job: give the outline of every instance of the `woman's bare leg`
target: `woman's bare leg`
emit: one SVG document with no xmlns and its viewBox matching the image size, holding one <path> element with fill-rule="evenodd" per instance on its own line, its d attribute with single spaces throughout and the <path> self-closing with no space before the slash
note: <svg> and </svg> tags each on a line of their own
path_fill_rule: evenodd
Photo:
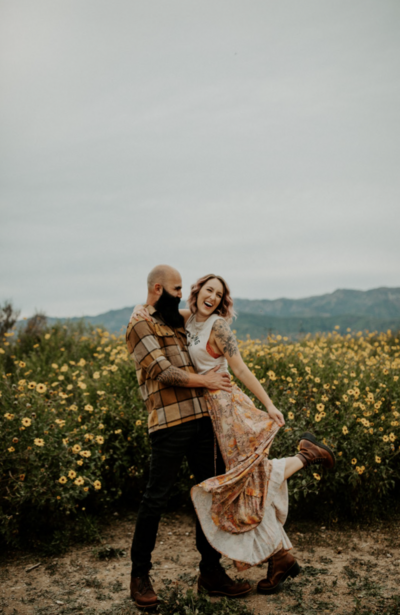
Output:
<svg viewBox="0 0 400 615">
<path fill-rule="evenodd" d="M 286 458 L 286 461 L 284 477 L 285 480 L 304 467 L 304 465 L 300 458 L 296 456 L 292 457 Z"/>
</svg>

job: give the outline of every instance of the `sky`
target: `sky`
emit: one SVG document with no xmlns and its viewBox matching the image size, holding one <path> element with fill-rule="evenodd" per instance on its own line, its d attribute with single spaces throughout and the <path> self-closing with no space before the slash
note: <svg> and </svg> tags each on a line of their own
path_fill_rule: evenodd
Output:
<svg viewBox="0 0 400 615">
<path fill-rule="evenodd" d="M 225 276 L 235 298 L 298 298 L 332 292 L 338 288 L 366 289 L 400 285 L 400 3 L 396 0 L 251 0 L 13 0 L 0 0 L 0 303 L 10 299 L 25 317 L 39 310 L 51 316 L 82 316 L 130 306 L 146 298 L 146 275 L 152 267 L 163 262 L 174 266 L 182 273 L 185 297 L 196 278 L 211 272 Z"/>
</svg>

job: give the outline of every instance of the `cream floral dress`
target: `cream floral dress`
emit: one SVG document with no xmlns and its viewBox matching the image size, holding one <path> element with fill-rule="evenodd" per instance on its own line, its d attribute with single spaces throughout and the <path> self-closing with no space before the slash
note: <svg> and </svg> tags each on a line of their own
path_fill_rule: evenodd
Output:
<svg viewBox="0 0 400 615">
<path fill-rule="evenodd" d="M 250 399 L 234 384 L 231 393 L 223 391 L 208 391 L 205 395 L 208 409 L 226 468 L 226 473 L 209 479 L 192 488 L 191 495 L 197 514 L 207 539 L 216 550 L 233 560 L 238 569 L 242 570 L 265 561 L 282 548 L 291 550 L 292 546 L 283 528 L 288 512 L 288 496 L 287 483 L 284 479 L 285 459 L 269 460 L 268 455 L 273 439 L 279 428 L 264 411 L 258 410 Z M 199 373 L 204 373 L 218 364 L 220 371 L 228 371 L 227 360 L 222 356 L 216 356 L 208 343 L 212 327 L 219 315 L 212 315 L 204 322 L 197 322 L 192 314 L 186 325 L 189 352 L 193 363 Z"/>
</svg>

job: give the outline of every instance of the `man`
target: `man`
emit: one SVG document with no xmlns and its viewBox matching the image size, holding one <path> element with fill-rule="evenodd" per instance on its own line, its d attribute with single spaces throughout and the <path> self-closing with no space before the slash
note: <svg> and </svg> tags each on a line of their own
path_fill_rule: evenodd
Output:
<svg viewBox="0 0 400 615">
<path fill-rule="evenodd" d="M 149 480 L 140 505 L 131 550 L 132 567 L 131 580 L 131 597 L 139 608 L 152 608 L 157 606 L 157 598 L 149 578 L 151 566 L 151 555 L 154 548 L 160 518 L 184 457 L 186 456 L 192 473 L 198 483 L 214 475 L 214 436 L 203 393 L 202 388 L 231 390 L 229 375 L 212 371 L 205 375 L 196 374 L 189 357 L 183 320 L 178 309 L 182 294 L 182 281 L 178 270 L 166 265 L 159 265 L 148 274 L 148 293 L 146 306 L 151 316 L 151 321 L 132 319 L 127 328 L 126 339 L 129 353 L 134 357 L 139 387 L 149 413 L 148 426 L 152 449 Z M 196 546 L 201 555 L 199 588 L 206 588 L 210 593 L 227 595 L 232 597 L 247 594 L 251 589 L 249 583 L 235 583 L 226 573 L 220 564 L 221 555 L 210 546 L 197 519 L 196 526 Z M 220 454 L 217 469 L 218 474 L 225 473 Z"/>
</svg>

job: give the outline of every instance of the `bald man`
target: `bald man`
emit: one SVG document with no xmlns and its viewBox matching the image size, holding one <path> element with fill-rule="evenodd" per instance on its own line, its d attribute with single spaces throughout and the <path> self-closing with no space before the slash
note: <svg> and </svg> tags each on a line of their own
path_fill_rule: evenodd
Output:
<svg viewBox="0 0 400 615">
<path fill-rule="evenodd" d="M 148 293 L 146 306 L 152 320 L 131 319 L 127 329 L 126 338 L 128 350 L 135 362 L 139 387 L 148 411 L 148 427 L 151 446 L 150 476 L 139 509 L 132 545 L 131 597 L 139 608 L 156 608 L 158 601 L 150 580 L 151 556 L 155 544 L 159 521 L 185 456 L 198 484 L 214 475 L 214 436 L 203 393 L 203 388 L 231 390 L 229 375 L 212 371 L 205 375 L 196 374 L 189 356 L 183 319 L 178 309 L 182 294 L 182 280 L 178 271 L 167 265 L 158 265 L 148 275 Z M 226 573 L 220 564 L 221 555 L 209 545 L 197 519 L 196 524 L 196 546 L 201 555 L 200 567 L 201 577 L 207 581 L 207 586 L 212 588 L 210 593 L 231 596 L 243 595 L 252 589 L 248 583 L 235 583 Z M 217 459 L 217 474 L 226 472 L 219 453 Z"/>
</svg>

